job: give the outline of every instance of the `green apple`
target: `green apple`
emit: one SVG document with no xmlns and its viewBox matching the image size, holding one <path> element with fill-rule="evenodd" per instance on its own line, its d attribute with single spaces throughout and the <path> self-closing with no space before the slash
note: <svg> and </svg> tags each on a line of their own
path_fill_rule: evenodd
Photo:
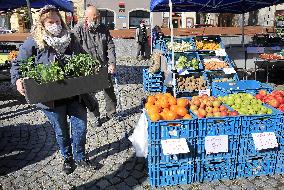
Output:
<svg viewBox="0 0 284 190">
<path fill-rule="evenodd" d="M 267 114 L 272 114 L 273 113 L 272 109 L 268 108 L 267 110 Z"/>
</svg>

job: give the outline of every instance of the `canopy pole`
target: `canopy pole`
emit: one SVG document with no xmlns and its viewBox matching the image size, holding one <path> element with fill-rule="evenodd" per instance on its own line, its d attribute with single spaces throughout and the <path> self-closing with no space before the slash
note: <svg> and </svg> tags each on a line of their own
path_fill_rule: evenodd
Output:
<svg viewBox="0 0 284 190">
<path fill-rule="evenodd" d="M 241 23 L 242 27 L 242 39 L 241 44 L 242 42 L 242 47 L 244 47 L 244 12 L 242 15 L 242 25 Z"/>
<path fill-rule="evenodd" d="M 169 0 L 170 14 L 170 22 L 171 38 L 171 55 L 172 53 L 171 57 L 172 65 L 171 63 L 172 67 L 172 70 L 174 70 L 174 54 L 173 39 L 173 34 L 174 36 L 173 27 L 173 22 L 172 24 L 173 18 L 172 20 L 173 9 L 172 0 Z"/>
<path fill-rule="evenodd" d="M 151 52 L 151 56 L 153 53 L 153 12 L 150 12 L 150 22 L 151 28 L 150 26 L 151 34 L 151 38 L 150 36 L 151 42 L 151 46 L 150 44 Z"/>
<path fill-rule="evenodd" d="M 31 25 L 32 27 L 33 25 L 33 21 L 32 17 L 31 8 L 30 0 L 26 0 L 27 3 L 28 13 Z"/>
</svg>

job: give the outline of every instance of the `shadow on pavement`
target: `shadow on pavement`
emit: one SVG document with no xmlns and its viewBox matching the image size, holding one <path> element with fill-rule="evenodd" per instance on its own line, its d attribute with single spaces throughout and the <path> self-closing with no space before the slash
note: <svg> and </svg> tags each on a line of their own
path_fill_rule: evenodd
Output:
<svg viewBox="0 0 284 190">
<path fill-rule="evenodd" d="M 25 114 L 27 114 L 34 111 L 38 110 L 37 108 L 33 107 L 24 107 L 26 108 L 18 109 L 14 111 L 7 112 L 0 114 L 0 120 L 8 119 L 12 119 L 11 118 Z"/>
<path fill-rule="evenodd" d="M 120 85 L 129 84 L 142 84 L 143 82 L 143 69 L 148 67 L 144 66 L 133 66 L 117 65 L 118 84 Z"/>
<path fill-rule="evenodd" d="M 32 164 L 36 163 L 54 154 L 57 149 L 54 132 L 52 128 L 48 122 L 40 125 L 32 125 L 24 123 L 20 123 L 16 125 L 0 126 L 0 176 L 8 174 L 14 172 Z"/>
</svg>

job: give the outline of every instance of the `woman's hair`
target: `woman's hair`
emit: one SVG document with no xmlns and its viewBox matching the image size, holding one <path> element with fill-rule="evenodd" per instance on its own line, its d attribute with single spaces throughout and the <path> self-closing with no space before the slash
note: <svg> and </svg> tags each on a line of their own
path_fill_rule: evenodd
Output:
<svg viewBox="0 0 284 190">
<path fill-rule="evenodd" d="M 36 22 L 33 27 L 31 34 L 37 44 L 39 49 L 43 49 L 45 45 L 45 43 L 43 39 L 44 35 L 46 35 L 46 31 L 44 25 L 44 20 L 49 17 L 50 17 L 52 13 L 56 13 L 60 19 L 62 27 L 62 31 L 67 31 L 69 30 L 67 26 L 63 20 L 61 14 L 60 16 L 59 10 L 55 7 L 51 5 L 46 5 L 40 10 L 38 18 L 37 17 Z"/>
</svg>

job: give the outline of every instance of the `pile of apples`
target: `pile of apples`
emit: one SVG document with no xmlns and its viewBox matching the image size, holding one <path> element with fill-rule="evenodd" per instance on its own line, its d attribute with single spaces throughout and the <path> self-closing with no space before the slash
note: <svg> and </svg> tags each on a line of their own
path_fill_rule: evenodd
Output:
<svg viewBox="0 0 284 190">
<path fill-rule="evenodd" d="M 227 96 L 222 97 L 218 97 L 218 99 L 234 109 L 235 110 L 241 115 L 255 115 L 272 114 L 272 109 L 268 108 L 263 105 L 262 101 L 256 99 L 252 94 L 243 93 L 240 93 L 236 94 L 231 94 Z"/>
<path fill-rule="evenodd" d="M 275 108 L 276 108 L 281 111 L 284 112 L 284 90 L 276 90 L 269 94 L 264 90 L 260 90 L 258 94 L 255 95 L 256 99 L 260 100 L 265 103 Z"/>
<path fill-rule="evenodd" d="M 199 118 L 218 117 L 235 116 L 239 115 L 237 111 L 229 111 L 227 107 L 224 105 L 222 105 L 222 102 L 216 98 L 211 96 L 203 95 L 201 96 L 193 96 L 191 100 L 189 102 L 190 110 Z"/>
</svg>

